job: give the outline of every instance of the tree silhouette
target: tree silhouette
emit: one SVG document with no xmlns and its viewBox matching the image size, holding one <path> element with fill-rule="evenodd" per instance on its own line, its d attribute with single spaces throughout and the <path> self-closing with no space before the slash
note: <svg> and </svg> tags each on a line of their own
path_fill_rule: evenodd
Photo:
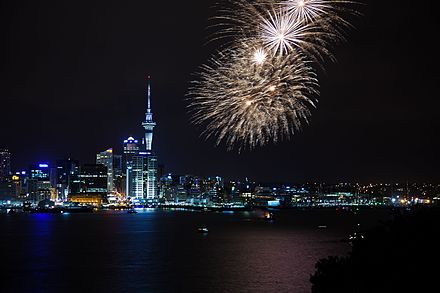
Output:
<svg viewBox="0 0 440 293">
<path fill-rule="evenodd" d="M 440 250 L 440 210 L 436 208 L 426 209 L 396 210 L 393 220 L 385 223 L 380 226 L 357 235 L 363 235 L 352 240 L 352 252 L 347 257 L 336 257 L 332 256 L 319 260 L 315 266 L 317 271 L 310 278 L 313 293 L 339 292 L 337 293 L 353 292 L 440 292 L 440 279 L 438 250 Z"/>
</svg>

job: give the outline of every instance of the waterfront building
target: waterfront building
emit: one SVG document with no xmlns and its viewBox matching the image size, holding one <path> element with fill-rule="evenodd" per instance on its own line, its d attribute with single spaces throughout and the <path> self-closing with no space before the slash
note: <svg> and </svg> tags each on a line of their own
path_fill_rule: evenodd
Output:
<svg viewBox="0 0 440 293">
<path fill-rule="evenodd" d="M 94 193 L 82 193 L 78 194 L 72 194 L 68 196 L 68 198 L 69 202 L 74 203 L 85 205 L 100 206 L 103 202 L 103 198 L 100 194 Z"/>
<path fill-rule="evenodd" d="M 4 182 L 0 182 L 0 201 L 11 200 L 14 198 L 15 198 L 16 192 L 16 186 L 14 182 L 15 181 L 2 181 Z"/>
<path fill-rule="evenodd" d="M 139 145 L 138 140 L 132 137 L 127 138 L 129 139 L 124 140 L 123 148 L 124 150 L 122 162 L 123 164 L 123 170 L 125 170 L 125 174 L 123 175 L 125 178 L 125 186 L 124 191 L 126 196 L 131 198 L 135 196 L 136 192 L 134 191 L 136 184 L 135 182 L 138 180 L 138 173 L 133 173 L 133 158 L 139 154 Z M 138 166 L 135 167 L 138 169 Z"/>
<path fill-rule="evenodd" d="M 52 186 L 50 179 L 50 166 L 46 163 L 41 163 L 39 164 L 35 164 L 30 166 L 28 174 L 27 187 L 27 191 L 30 200 L 35 202 L 39 202 L 45 200 L 56 200 L 56 190 Z"/>
<path fill-rule="evenodd" d="M 124 177 L 125 172 L 123 169 L 123 162 L 122 155 L 115 155 L 113 152 L 113 181 L 114 191 L 118 194 L 120 195 L 124 193 L 125 188 Z"/>
<path fill-rule="evenodd" d="M 129 167 L 126 174 L 131 174 L 127 177 L 130 181 L 129 183 L 130 192 L 129 196 L 134 203 L 139 204 L 151 203 L 157 200 L 157 160 L 156 156 L 154 156 L 147 152 L 139 152 L 138 155 L 132 157 L 131 165 Z"/>
<path fill-rule="evenodd" d="M 8 149 L 0 149 L 0 182 L 10 181 L 11 169 L 11 155 Z"/>
<path fill-rule="evenodd" d="M 10 199 L 15 196 L 16 192 L 15 188 L 15 184 L 12 183 L 11 178 L 11 162 L 10 160 L 11 156 L 9 150 L 5 149 L 0 149 L 0 200 L 5 200 Z"/>
<path fill-rule="evenodd" d="M 123 166 L 122 167 L 125 171 L 127 167 L 129 162 L 131 162 L 133 156 L 137 155 L 139 153 L 140 149 L 139 145 L 139 141 L 134 138 L 130 135 L 123 143 L 123 158 L 122 162 Z"/>
<path fill-rule="evenodd" d="M 137 155 L 132 157 L 130 169 L 127 169 L 127 174 L 131 175 L 126 177 L 130 181 L 130 191 L 129 196 L 134 203 L 140 204 L 144 204 L 144 171 L 146 168 L 146 157 L 141 152 Z"/>
<path fill-rule="evenodd" d="M 81 166 L 79 174 L 73 178 L 73 183 L 74 188 L 72 188 L 73 192 L 69 193 L 67 198 L 69 202 L 88 205 L 101 205 L 102 203 L 107 201 L 107 189 L 108 185 L 107 176 L 107 167 L 101 164 L 85 164 Z"/>
<path fill-rule="evenodd" d="M 106 167 L 107 169 L 107 193 L 110 194 L 114 191 L 114 178 L 113 163 L 114 165 L 113 156 L 113 151 L 111 148 L 107 150 L 102 152 L 101 152 L 96 155 L 96 164 L 100 164 Z"/>
<path fill-rule="evenodd" d="M 213 176 L 215 177 L 208 177 L 208 178 L 204 180 L 204 184 L 203 189 L 206 194 L 211 202 L 218 203 L 228 202 L 229 200 L 225 197 L 224 188 L 224 182 L 222 178 L 218 176 Z"/>
<path fill-rule="evenodd" d="M 55 183 L 58 200 L 62 201 L 67 200 L 67 195 L 73 192 L 79 192 L 79 183 L 77 181 L 78 187 L 75 187 L 74 184 L 75 179 L 78 180 L 79 173 L 80 169 L 79 161 L 70 158 L 65 159 L 56 161 L 56 168 Z"/>
<path fill-rule="evenodd" d="M 146 168 L 145 172 L 146 174 L 145 187 L 146 185 L 145 193 L 145 197 L 147 201 L 148 202 L 152 202 L 157 200 L 158 199 L 157 174 L 157 157 L 151 154 L 146 156 Z"/>
<path fill-rule="evenodd" d="M 159 188 L 159 197 L 167 202 L 174 202 L 175 200 L 174 187 L 175 185 L 173 181 L 173 177 L 171 173 L 168 174 L 160 177 Z"/>
<path fill-rule="evenodd" d="M 81 193 L 98 193 L 104 196 L 107 194 L 107 167 L 100 164 L 86 164 L 81 167 L 81 169 L 79 177 L 81 182 Z"/>
</svg>

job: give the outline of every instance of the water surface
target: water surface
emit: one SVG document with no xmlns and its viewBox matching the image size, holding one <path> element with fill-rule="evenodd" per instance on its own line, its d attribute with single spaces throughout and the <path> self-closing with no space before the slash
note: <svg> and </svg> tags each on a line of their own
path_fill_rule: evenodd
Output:
<svg viewBox="0 0 440 293">
<path fill-rule="evenodd" d="M 128 214 L 124 212 L 101 212 L 89 214 L 35 214 L 21 213 L 10 215 L 0 214 L 0 272 L 4 281 L 0 283 L 0 292 L 306 292 L 310 292 L 309 276 L 314 272 L 314 265 L 318 259 L 330 255 L 342 255 L 348 252 L 349 246 L 340 240 L 355 229 L 358 223 L 368 227 L 387 214 L 383 211 L 366 211 L 356 214 L 333 210 L 295 210 L 275 212 L 276 220 L 269 223 L 261 219 L 261 212 L 243 212 L 227 213 L 151 210 L 146 210 L 135 214 Z M 205 235 L 196 231 L 199 226 L 207 226 L 210 232 Z M 327 228 L 318 228 L 324 224 Z"/>
</svg>

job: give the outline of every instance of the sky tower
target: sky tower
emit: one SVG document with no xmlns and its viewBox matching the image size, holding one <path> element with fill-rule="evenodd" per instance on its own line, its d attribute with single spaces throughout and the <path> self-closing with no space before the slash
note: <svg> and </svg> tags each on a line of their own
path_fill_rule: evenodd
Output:
<svg viewBox="0 0 440 293">
<path fill-rule="evenodd" d="M 151 104 L 150 99 L 151 95 L 150 82 L 150 76 L 148 76 L 148 91 L 147 96 L 148 94 L 148 99 L 146 117 L 144 122 L 142 122 L 142 126 L 144 127 L 145 131 L 145 144 L 146 150 L 147 152 L 151 152 L 152 150 L 153 130 L 156 125 L 156 124 L 153 120 L 153 115 L 151 111 Z"/>
</svg>

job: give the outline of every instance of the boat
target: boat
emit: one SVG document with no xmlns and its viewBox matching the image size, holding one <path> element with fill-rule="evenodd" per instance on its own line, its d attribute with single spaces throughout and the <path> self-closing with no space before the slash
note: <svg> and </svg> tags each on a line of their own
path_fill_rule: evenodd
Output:
<svg viewBox="0 0 440 293">
<path fill-rule="evenodd" d="M 264 215 L 264 220 L 269 221 L 270 221 L 274 220 L 274 216 L 273 213 L 269 212 L 266 212 Z"/>
<path fill-rule="evenodd" d="M 131 214 L 135 214 L 138 212 L 134 209 L 129 209 L 127 212 L 127 213 Z"/>
<path fill-rule="evenodd" d="M 197 230 L 197 232 L 202 233 L 208 233 L 209 231 L 207 227 L 199 227 Z"/>
</svg>

